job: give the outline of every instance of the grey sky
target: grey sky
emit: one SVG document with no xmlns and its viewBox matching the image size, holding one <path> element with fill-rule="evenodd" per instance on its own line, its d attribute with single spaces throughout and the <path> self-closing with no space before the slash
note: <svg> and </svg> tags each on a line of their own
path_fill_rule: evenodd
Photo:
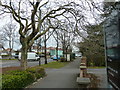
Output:
<svg viewBox="0 0 120 90">
<path fill-rule="evenodd" d="M 9 16 L 10 15 L 6 16 L 3 18 L 0 17 L 0 30 L 3 30 L 1 29 L 2 27 L 2 26 L 9 22 L 11 22 L 10 20 L 11 20 Z M 51 46 L 55 47 L 56 46 L 56 42 L 52 36 L 47 42 L 47 46 Z M 63 0 L 65 1 L 62 0 L 48 0 L 53 2 L 59 2 L 57 1 L 61 2 L 59 1 L 63 2 L 64 5 L 64 3 L 69 1 L 70 2 L 71 1 L 76 2 L 80 4 L 80 1 L 83 1 L 84 3 L 84 0 Z M 93 23 L 95 22 L 95 19 L 94 18 L 90 18 L 92 17 L 90 13 L 86 12 L 82 12 L 85 14 L 86 14 L 86 16 L 92 24 Z M 17 43 L 14 47 L 14 49 L 19 49 L 20 47 L 19 43 L 18 45 Z M 47 2 L 45 1 L 49 1 L 47 0 L 42 0 L 42 3 Z M 54 7 L 52 8 L 54 8 L 56 7 L 52 4 L 48 4 Z M 7 42 L 5 45 L 6 48 L 8 48 Z M 79 41 L 81 40 L 80 36 L 79 38 L 78 36 Z M 14 23 L 16 24 L 14 21 L 12 22 Z M 77 39 L 76 37 L 76 41 L 78 41 Z M 98 0 L 95 1 L 97 2 Z M 34 0 L 30 0 L 32 1 Z M 99 0 L 101 1 L 103 0 Z M 83 9 L 83 11 L 84 11 L 84 10 Z"/>
</svg>

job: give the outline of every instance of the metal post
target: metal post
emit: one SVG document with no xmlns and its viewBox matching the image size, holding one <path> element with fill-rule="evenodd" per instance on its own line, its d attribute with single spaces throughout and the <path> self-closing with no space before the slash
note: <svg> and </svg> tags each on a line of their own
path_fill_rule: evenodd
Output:
<svg viewBox="0 0 120 90">
<path fill-rule="evenodd" d="M 41 17 L 41 11 L 39 7 L 39 23 L 40 23 Z M 40 54 L 39 63 L 39 67 L 41 64 L 41 53 Z M 40 50 L 41 52 L 41 36 L 40 38 Z M 40 25 L 40 29 L 41 29 L 41 25 Z M 41 34 L 41 30 L 40 31 Z"/>
<path fill-rule="evenodd" d="M 108 74 L 108 68 L 107 65 L 108 67 L 107 63 L 108 65 L 107 60 L 107 48 L 106 37 L 105 26 L 103 24 L 103 30 L 104 40 L 104 44 L 105 54 L 105 58 L 106 66 L 107 76 Z M 108 75 L 107 77 L 107 82 L 108 80 Z"/>
</svg>

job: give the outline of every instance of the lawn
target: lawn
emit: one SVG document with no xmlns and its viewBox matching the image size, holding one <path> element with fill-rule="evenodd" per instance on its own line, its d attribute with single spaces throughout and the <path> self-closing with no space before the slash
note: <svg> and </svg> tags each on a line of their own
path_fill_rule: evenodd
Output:
<svg viewBox="0 0 120 90">
<path fill-rule="evenodd" d="M 107 68 L 104 66 L 99 66 L 101 67 L 96 66 L 92 67 L 93 66 L 91 66 L 87 68 L 94 69 L 98 69 Z"/>
<path fill-rule="evenodd" d="M 1 60 L 18 60 L 16 59 L 0 59 Z"/>
<path fill-rule="evenodd" d="M 70 62 L 66 62 L 54 61 L 55 62 L 51 62 L 47 64 L 41 65 L 42 67 L 47 68 L 59 68 L 63 67 L 69 63 Z"/>
</svg>

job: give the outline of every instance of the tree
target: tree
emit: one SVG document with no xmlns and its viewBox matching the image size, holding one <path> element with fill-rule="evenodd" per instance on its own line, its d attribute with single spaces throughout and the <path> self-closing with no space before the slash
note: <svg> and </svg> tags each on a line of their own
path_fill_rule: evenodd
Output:
<svg viewBox="0 0 120 90">
<path fill-rule="evenodd" d="M 58 62 L 58 52 L 59 42 L 58 33 L 59 35 L 58 31 L 55 31 L 56 37 L 53 33 L 53 36 L 57 43 L 56 50 L 56 54 L 57 60 Z"/>
<path fill-rule="evenodd" d="M 101 23 L 98 25 L 86 26 L 87 30 L 87 34 L 88 34 L 87 38 L 82 41 L 84 42 L 80 42 L 79 45 L 80 50 L 84 56 L 87 56 L 88 60 L 88 65 L 97 66 L 103 66 L 105 65 L 105 61 L 104 57 L 105 59 L 104 52 L 104 45 L 103 30 L 103 26 L 102 28 L 103 23 Z"/>
<path fill-rule="evenodd" d="M 7 41 L 10 49 L 10 50 L 8 54 L 9 54 L 11 60 L 12 56 L 12 52 L 14 45 L 15 41 L 16 43 L 17 38 L 16 29 L 17 29 L 16 25 L 11 24 L 13 23 L 7 23 L 9 24 L 5 24 L 2 29 L 1 32 L 1 38 L 2 40 L 0 41 L 5 42 L 7 43 Z"/>
<path fill-rule="evenodd" d="M 26 69 L 27 67 L 27 52 L 29 48 L 33 45 L 34 41 L 38 39 L 39 37 L 43 35 L 48 31 L 49 31 L 50 28 L 57 28 L 57 25 L 56 27 L 52 27 L 49 25 L 41 34 L 40 31 L 41 29 L 40 28 L 43 22 L 47 20 L 47 18 L 53 18 L 63 15 L 65 13 L 71 12 L 69 13 L 73 14 L 74 13 L 74 9 L 71 7 L 75 5 L 75 3 L 71 2 L 65 5 L 63 5 L 57 8 L 58 9 L 53 9 L 48 12 L 43 14 L 43 15 L 42 17 L 41 12 L 42 8 L 49 2 L 47 2 L 41 5 L 39 1 L 39 0 L 36 1 L 38 2 L 32 2 L 28 0 L 28 4 L 27 4 L 29 8 L 28 10 L 27 8 L 27 11 L 24 9 L 24 0 L 21 0 L 15 3 L 11 3 L 13 2 L 10 0 L 10 2 L 5 2 L 1 1 L 0 4 L 0 5 L 2 8 L 2 12 L 7 13 L 13 14 L 12 15 L 14 19 L 19 25 L 20 42 L 22 46 L 21 51 L 21 65 L 22 69 Z M 39 8 L 39 12 L 38 10 Z M 27 12 L 27 14 L 25 13 Z"/>
<path fill-rule="evenodd" d="M 74 32 L 73 34 L 74 29 L 69 26 L 71 25 L 70 22 L 66 21 L 62 22 L 59 24 L 59 29 L 55 31 L 55 34 L 54 32 L 55 35 L 53 35 L 57 43 L 56 51 L 56 55 L 58 58 L 58 47 L 60 42 L 62 44 L 63 54 L 64 55 L 63 58 L 64 56 L 67 60 L 67 54 L 69 51 L 68 50 L 72 44 L 72 43 L 74 40 Z"/>
<path fill-rule="evenodd" d="M 47 46 L 47 41 L 53 33 L 55 31 L 53 30 L 54 31 L 49 31 L 45 34 L 43 39 L 44 45 L 45 48 L 44 49 L 45 54 L 44 52 L 45 55 L 45 64 L 47 64 L 47 48 L 46 50 Z"/>
<path fill-rule="evenodd" d="M 2 34 L 0 32 L 0 47 L 5 50 L 4 46 L 4 42 L 2 40 L 2 36 L 1 38 Z"/>
</svg>

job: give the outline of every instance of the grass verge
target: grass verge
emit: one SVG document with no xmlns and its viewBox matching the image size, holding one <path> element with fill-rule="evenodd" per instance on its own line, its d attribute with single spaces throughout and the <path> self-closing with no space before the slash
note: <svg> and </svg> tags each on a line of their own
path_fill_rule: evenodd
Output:
<svg viewBox="0 0 120 90">
<path fill-rule="evenodd" d="M 41 65 L 42 67 L 47 68 L 59 68 L 63 67 L 69 63 L 70 62 L 66 62 L 54 61 L 55 62 L 51 62 L 47 64 Z"/>
<path fill-rule="evenodd" d="M 101 66 L 101 67 L 96 66 L 92 67 L 91 66 L 87 68 L 92 69 L 100 69 L 107 68 L 105 66 Z"/>
<path fill-rule="evenodd" d="M 1 60 L 18 60 L 16 59 L 0 59 Z"/>
</svg>

